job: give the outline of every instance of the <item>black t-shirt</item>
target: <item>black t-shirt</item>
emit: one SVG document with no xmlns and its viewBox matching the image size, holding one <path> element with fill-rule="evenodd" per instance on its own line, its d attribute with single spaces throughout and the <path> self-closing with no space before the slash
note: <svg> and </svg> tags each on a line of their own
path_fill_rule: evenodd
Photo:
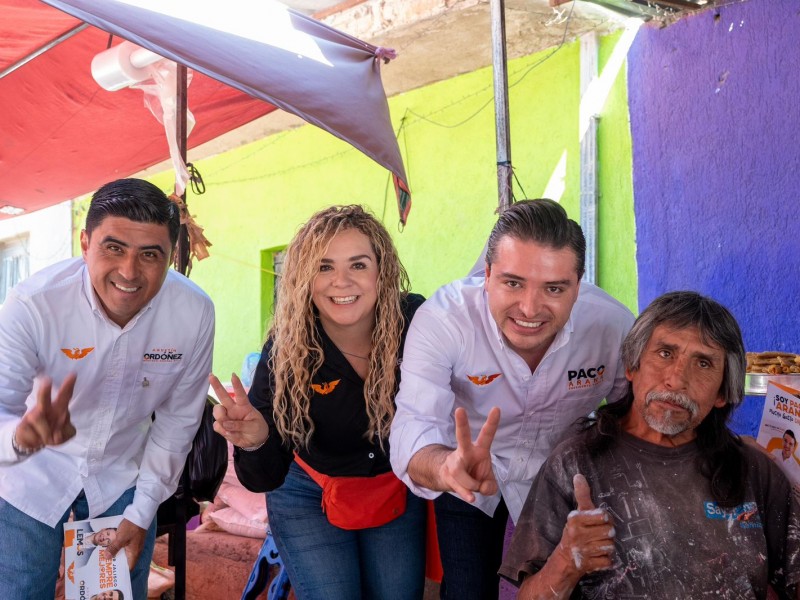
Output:
<svg viewBox="0 0 800 600">
<path fill-rule="evenodd" d="M 236 474 L 247 489 L 257 492 L 269 491 L 282 485 L 296 449 L 301 458 L 317 471 L 330 476 L 375 476 L 390 471 L 388 438 L 383 440 L 383 447 L 375 440 L 367 440 L 364 435 L 369 426 L 364 397 L 364 382 L 318 323 L 317 327 L 322 344 L 324 361 L 312 380 L 312 394 L 310 398 L 310 415 L 315 427 L 308 449 L 294 448 L 276 432 L 273 410 L 274 378 L 268 363 L 271 341 L 264 345 L 249 393 L 250 402 L 260 411 L 269 426 L 270 434 L 265 446 L 253 452 L 234 451 Z M 420 295 L 409 294 L 401 301 L 404 323 L 399 352 L 400 358 L 411 318 L 425 299 Z M 398 359 L 397 378 L 400 373 Z"/>
<path fill-rule="evenodd" d="M 674 448 L 653 445 L 625 433 L 607 452 L 591 457 L 585 447 L 586 431 L 560 444 L 539 472 L 525 504 L 499 574 L 515 582 L 540 570 L 559 542 L 569 512 L 576 509 L 572 479 L 578 471 L 587 477 L 595 506 L 606 508 L 614 518 L 616 555 L 613 568 L 584 576 L 576 587 L 571 598 L 726 599 L 766 598 L 768 584 L 773 586 L 780 598 L 794 599 L 800 575 L 800 511 L 787 479 L 767 455 L 747 446 L 743 447 L 748 470 L 744 503 L 733 509 L 722 509 L 713 500 L 708 479 L 699 473 L 696 461 L 699 450 L 694 442 Z"/>
</svg>

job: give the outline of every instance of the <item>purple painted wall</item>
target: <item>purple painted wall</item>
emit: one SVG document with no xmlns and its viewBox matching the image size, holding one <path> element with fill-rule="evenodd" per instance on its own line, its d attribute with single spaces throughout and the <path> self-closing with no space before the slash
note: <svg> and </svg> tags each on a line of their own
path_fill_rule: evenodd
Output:
<svg viewBox="0 0 800 600">
<path fill-rule="evenodd" d="M 748 351 L 777 350 L 800 352 L 800 92 L 800 0 L 751 0 L 688 17 L 664 29 L 642 27 L 629 55 L 629 88 L 640 309 L 666 290 L 693 289 L 716 298 L 733 311 L 741 326 Z M 761 405 L 749 398 L 750 409 L 740 410 L 738 430 L 750 433 Z"/>
<path fill-rule="evenodd" d="M 686 287 L 715 296 L 733 310 L 742 324 L 748 349 L 800 350 L 800 130 L 800 4 L 796 0 L 753 0 L 685 19 L 665 29 L 642 28 L 629 56 L 629 90 L 640 289 L 639 301 L 642 308 L 663 291 Z"/>
</svg>

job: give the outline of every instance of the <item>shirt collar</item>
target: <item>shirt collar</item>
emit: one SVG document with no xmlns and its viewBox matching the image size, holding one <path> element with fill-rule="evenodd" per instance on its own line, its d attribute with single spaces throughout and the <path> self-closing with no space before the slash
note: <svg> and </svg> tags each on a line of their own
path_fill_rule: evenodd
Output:
<svg viewBox="0 0 800 600">
<path fill-rule="evenodd" d="M 483 308 L 484 318 L 490 331 L 491 331 L 492 335 L 491 337 L 497 341 L 498 348 L 503 350 L 507 349 L 506 341 L 499 328 L 493 316 L 490 311 L 488 300 L 488 295 L 482 282 L 481 289 L 481 296 L 483 304 Z M 485 278 L 482 279 L 485 283 Z"/>
<path fill-rule="evenodd" d="M 84 297 L 93 311 L 100 314 L 106 319 L 105 313 L 100 304 L 91 282 L 88 267 L 84 261 L 82 272 L 82 276 Z"/>
</svg>

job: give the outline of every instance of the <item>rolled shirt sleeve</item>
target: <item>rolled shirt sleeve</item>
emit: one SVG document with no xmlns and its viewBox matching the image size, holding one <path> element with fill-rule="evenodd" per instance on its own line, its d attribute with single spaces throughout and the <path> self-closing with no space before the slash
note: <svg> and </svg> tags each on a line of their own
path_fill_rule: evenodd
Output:
<svg viewBox="0 0 800 600">
<path fill-rule="evenodd" d="M 430 305 L 423 304 L 414 316 L 406 339 L 401 372 L 400 389 L 395 401 L 397 406 L 390 433 L 390 456 L 393 472 L 418 496 L 429 499 L 437 497 L 442 493 L 417 485 L 408 474 L 408 465 L 412 457 L 423 448 L 433 444 L 455 447 L 455 434 L 453 416 L 455 397 L 451 384 L 452 366 L 457 360 L 458 349 L 463 346 L 463 341 L 453 328 L 441 327 L 442 314 Z"/>
<path fill-rule="evenodd" d="M 25 300 L 12 289 L 0 311 L 0 464 L 13 464 L 25 459 L 17 456 L 12 447 L 13 433 L 27 409 L 26 401 L 33 388 L 33 383 L 39 369 L 38 354 L 31 341 L 38 337 L 37 330 L 41 329 L 41 322 L 29 308 Z"/>
</svg>

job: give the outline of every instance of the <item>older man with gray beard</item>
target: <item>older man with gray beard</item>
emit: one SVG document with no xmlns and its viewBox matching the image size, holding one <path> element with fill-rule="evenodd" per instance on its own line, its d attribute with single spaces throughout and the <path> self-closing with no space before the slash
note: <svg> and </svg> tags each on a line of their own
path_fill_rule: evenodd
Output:
<svg viewBox="0 0 800 600">
<path fill-rule="evenodd" d="M 714 597 L 725 598 L 766 598 L 770 587 L 783 599 L 800 599 L 800 508 L 792 496 L 787 478 L 766 454 L 743 443 L 726 425 L 732 409 L 742 401 L 745 358 L 740 329 L 730 312 L 715 301 L 692 292 L 672 292 L 657 299 L 641 314 L 623 343 L 623 360 L 630 385 L 628 395 L 583 422 L 582 432 L 559 445 L 541 469 L 531 489 L 500 573 L 521 586 L 518 600 L 573 598 L 640 598 L 657 599 Z"/>
</svg>

